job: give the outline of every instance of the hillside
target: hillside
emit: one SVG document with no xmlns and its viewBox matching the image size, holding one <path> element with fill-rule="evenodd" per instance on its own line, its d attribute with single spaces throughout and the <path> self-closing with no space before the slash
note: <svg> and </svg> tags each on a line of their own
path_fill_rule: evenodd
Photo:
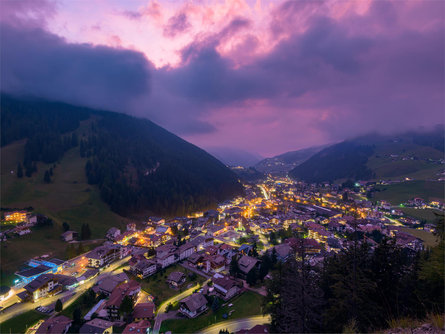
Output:
<svg viewBox="0 0 445 334">
<path fill-rule="evenodd" d="M 2 156 L 8 158 L 2 160 L 2 207 L 15 207 L 32 206 L 45 212 L 58 212 L 61 218 L 69 220 L 96 214 L 111 222 L 119 220 L 121 216 L 132 216 L 136 214 L 153 214 L 176 215 L 208 208 L 242 191 L 236 175 L 211 155 L 147 120 L 116 113 L 89 109 L 60 103 L 16 99 L 8 96 L 2 96 L 1 106 Z"/>
<path fill-rule="evenodd" d="M 310 182 L 334 181 L 343 179 L 366 180 L 396 180 L 407 178 L 421 180 L 438 180 L 444 168 L 442 163 L 444 154 L 444 128 L 440 126 L 429 132 L 409 132 L 395 136 L 370 135 L 361 137 L 330 146 L 317 153 L 306 161 L 289 172 L 292 177 Z"/>
<path fill-rule="evenodd" d="M 266 178 L 266 176 L 262 173 L 257 170 L 253 167 L 250 167 L 246 168 L 238 166 L 239 167 L 231 167 L 231 170 L 235 172 L 239 178 L 245 182 L 255 182 Z"/>
<path fill-rule="evenodd" d="M 288 172 L 305 161 L 318 152 L 326 146 L 317 146 L 295 151 L 290 151 L 274 157 L 264 159 L 259 162 L 255 165 L 255 169 L 261 172 L 265 173 L 280 174 L 284 174 Z"/>
</svg>

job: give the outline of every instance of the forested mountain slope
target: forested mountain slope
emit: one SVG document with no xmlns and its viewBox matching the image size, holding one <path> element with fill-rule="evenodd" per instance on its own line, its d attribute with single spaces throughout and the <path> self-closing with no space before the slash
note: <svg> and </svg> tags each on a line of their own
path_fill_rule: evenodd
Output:
<svg viewBox="0 0 445 334">
<path fill-rule="evenodd" d="M 444 126 L 438 126 L 432 130 L 419 132 L 408 132 L 392 136 L 373 134 L 345 141 L 328 147 L 319 152 L 289 172 L 289 176 L 311 182 L 334 181 L 344 179 L 366 180 L 377 179 L 398 179 L 406 177 L 421 180 L 435 180 L 439 179 L 444 168 Z"/>
<path fill-rule="evenodd" d="M 83 162 L 81 166 L 90 185 L 97 185 L 102 200 L 106 202 L 114 212 L 124 216 L 142 212 L 171 215 L 177 215 L 214 206 L 218 202 L 240 193 L 242 189 L 235 174 L 216 159 L 201 149 L 185 141 L 148 120 L 112 112 L 101 111 L 54 102 L 18 99 L 2 94 L 1 105 L 1 137 L 2 151 L 9 146 L 21 140 L 25 141 L 23 152 L 19 154 L 15 174 L 17 178 L 30 178 L 38 174 L 38 168 L 46 168 L 42 182 L 51 184 L 56 176 L 57 165 L 67 152 L 77 151 Z M 73 168 L 79 168 L 79 164 L 75 164 Z M 7 194 L 7 190 L 1 192 Z"/>
</svg>

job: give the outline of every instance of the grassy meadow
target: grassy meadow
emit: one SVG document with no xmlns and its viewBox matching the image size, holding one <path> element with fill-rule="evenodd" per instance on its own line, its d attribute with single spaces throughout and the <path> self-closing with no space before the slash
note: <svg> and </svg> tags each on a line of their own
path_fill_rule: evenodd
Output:
<svg viewBox="0 0 445 334">
<path fill-rule="evenodd" d="M 378 190 L 374 194 L 373 200 L 384 200 L 389 202 L 394 205 L 398 205 L 405 202 L 415 197 L 419 197 L 429 201 L 437 199 L 444 201 L 444 192 L 445 182 L 441 181 L 419 181 L 409 181 L 397 183 L 389 185 L 379 185 L 375 188 Z"/>
<path fill-rule="evenodd" d="M 123 228 L 129 220 L 112 212 L 106 203 L 101 200 L 99 191 L 96 186 L 88 185 L 84 169 L 86 158 L 81 158 L 78 146 L 68 151 L 57 164 L 45 164 L 41 162 L 37 163 L 38 171 L 31 177 L 17 178 L 16 174 L 17 164 L 23 160 L 25 141 L 21 140 L 1 148 L 1 208 L 21 208 L 34 207 L 34 212 L 46 215 L 52 219 L 54 223 L 52 227 L 34 228 L 31 234 L 13 238 L 1 244 L 1 278 L 6 282 L 10 283 L 14 272 L 20 268 L 27 260 L 35 256 L 49 253 L 54 256 L 64 259 L 67 244 L 60 239 L 60 235 L 63 231 L 62 222 L 68 222 L 70 229 L 80 232 L 81 224 L 88 223 L 92 233 L 91 239 L 104 238 L 106 231 L 113 226 Z M 45 184 L 43 180 L 44 172 L 53 166 L 53 174 L 51 184 Z M 77 130 L 80 137 L 80 132 L 85 130 L 85 124 Z M 12 226 L 1 226 L 5 229 Z"/>
<path fill-rule="evenodd" d="M 172 333 L 195 333 L 202 329 L 222 321 L 239 319 L 262 314 L 262 306 L 263 296 L 260 295 L 251 291 L 247 291 L 242 294 L 234 298 L 227 302 L 215 312 L 210 309 L 204 314 L 192 319 L 176 319 L 163 321 L 162 323 L 160 332 L 172 331 Z M 235 311 L 226 319 L 222 318 L 224 314 L 228 314 L 231 310 Z M 233 306 L 229 307 L 230 302 Z"/>
</svg>

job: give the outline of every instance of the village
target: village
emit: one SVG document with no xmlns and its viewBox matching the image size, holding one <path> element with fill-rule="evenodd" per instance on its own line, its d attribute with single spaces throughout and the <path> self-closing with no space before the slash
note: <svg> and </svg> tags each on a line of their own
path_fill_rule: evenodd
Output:
<svg viewBox="0 0 445 334">
<path fill-rule="evenodd" d="M 373 203 L 365 196 L 372 185 L 364 182 L 355 184 L 353 190 L 336 185 L 326 184 L 319 185 L 297 182 L 285 177 L 270 177 L 264 182 L 245 184 L 245 195 L 220 204 L 217 209 L 175 218 L 150 217 L 144 223 L 129 223 L 124 231 L 112 226 L 106 234 L 107 241 L 95 248 L 66 261 L 46 256 L 29 259 L 27 269 L 17 272 L 16 286 L 1 292 L 2 321 L 31 309 L 53 316 L 30 327 L 28 333 L 66 333 L 72 325 L 81 333 L 153 333 L 175 331 L 179 328 L 189 328 L 194 331 L 221 324 L 220 330 L 224 330 L 224 321 L 241 319 L 250 321 L 238 323 L 237 332 L 248 333 L 250 329 L 267 331 L 268 316 L 262 314 L 262 302 L 266 294 L 265 285 L 274 266 L 303 251 L 306 260 L 313 266 L 322 266 L 325 259 L 356 243 L 367 243 L 372 249 L 385 237 L 393 239 L 397 245 L 410 251 L 417 251 L 425 247 L 424 241 L 409 233 L 407 229 L 419 229 L 434 233 L 435 224 L 425 224 L 404 215 L 400 209 L 384 201 Z M 22 210 L 4 214 L 6 221 L 24 221 L 9 230 L 19 235 L 37 221 L 37 217 Z M 428 208 L 443 209 L 443 203 L 438 201 L 428 202 L 418 197 L 402 205 L 420 209 Z M 77 238 L 78 232 L 69 230 L 60 236 L 68 242 Z M 62 310 L 73 309 L 74 304 L 82 307 L 78 314 L 58 313 Z"/>
</svg>

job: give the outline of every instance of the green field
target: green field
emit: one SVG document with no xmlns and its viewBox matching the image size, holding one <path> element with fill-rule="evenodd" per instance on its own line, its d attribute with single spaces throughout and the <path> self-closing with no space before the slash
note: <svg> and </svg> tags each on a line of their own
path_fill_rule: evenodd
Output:
<svg viewBox="0 0 445 334">
<path fill-rule="evenodd" d="M 191 281 L 187 274 L 192 273 L 191 272 L 178 264 L 166 268 L 165 273 L 159 272 L 147 278 L 140 281 L 142 290 L 146 291 L 146 292 L 155 297 L 155 302 L 158 306 L 164 301 L 178 294 L 187 289 L 187 286 L 190 284 L 194 285 L 198 283 L 202 284 L 205 280 L 202 276 L 198 275 L 194 281 Z M 175 271 L 179 271 L 184 273 L 187 277 L 185 283 L 178 289 L 174 289 L 170 287 L 166 280 L 170 273 Z"/>
<path fill-rule="evenodd" d="M 445 182 L 441 181 L 409 181 L 388 185 L 380 185 L 376 186 L 376 191 L 374 194 L 373 200 L 384 200 L 389 202 L 394 205 L 398 205 L 416 197 L 422 198 L 428 201 L 438 199 L 444 201 L 444 196 Z"/>
<path fill-rule="evenodd" d="M 52 166 L 38 162 L 38 172 L 30 178 L 24 177 L 20 179 L 10 172 L 16 170 L 17 162 L 22 159 L 18 158 L 23 155 L 24 141 L 16 142 L 1 149 L 2 161 L 1 178 L 2 182 L 1 189 L 2 207 L 21 208 L 32 206 L 36 212 L 44 214 L 53 219 L 55 223 L 60 225 L 65 221 L 69 223 L 72 229 L 79 230 L 82 223 L 89 223 L 93 238 L 102 238 L 107 229 L 112 226 L 121 227 L 126 223 L 126 219 L 110 211 L 109 207 L 100 199 L 100 195 L 97 188 L 88 184 L 86 178 L 84 170 L 86 159 L 80 157 L 79 148 L 74 148 L 67 152 L 54 169 L 54 175 L 50 184 L 44 184 L 43 179 L 44 172 Z"/>
<path fill-rule="evenodd" d="M 18 141 L 1 148 L 1 208 L 24 208 L 32 206 L 35 212 L 43 214 L 53 219 L 54 226 L 40 229 L 34 229 L 31 234 L 11 239 L 1 245 L 1 278 L 3 282 L 10 284 L 15 271 L 19 269 L 26 261 L 35 256 L 49 253 L 53 256 L 64 259 L 65 251 L 67 244 L 60 240 L 63 222 L 68 222 L 70 228 L 79 232 L 82 224 L 88 223 L 92 233 L 92 239 L 104 238 L 106 232 L 111 226 L 123 228 L 129 220 L 110 211 L 109 207 L 100 198 L 99 190 L 94 186 L 88 185 L 84 170 L 86 159 L 80 157 L 79 148 L 74 148 L 68 151 L 54 169 L 54 175 L 50 184 L 44 184 L 43 179 L 44 172 L 53 165 L 38 163 L 38 172 L 31 177 L 17 178 L 15 174 L 17 163 L 23 159 L 23 152 L 25 141 Z M 77 131 L 82 131 L 82 127 Z"/>
<path fill-rule="evenodd" d="M 55 257 L 63 260 L 67 260 L 66 251 L 68 243 L 61 240 L 59 236 L 62 230 L 59 226 L 47 227 L 33 228 L 31 233 L 23 236 L 10 239 L 0 244 L 1 272 L 1 278 L 2 284 L 11 285 L 14 279 L 14 273 L 26 264 L 28 260 L 37 255 L 49 254 L 51 257 Z M 86 241 L 82 242 L 85 251 L 104 242 L 99 240 L 97 241 Z"/>
<path fill-rule="evenodd" d="M 427 147 L 401 141 L 398 143 L 392 142 L 382 143 L 378 146 L 376 151 L 369 159 L 367 163 L 368 168 L 374 171 L 375 175 L 375 179 L 398 180 L 403 177 L 407 177 L 424 180 L 431 179 L 438 179 L 438 174 L 444 167 L 436 161 L 429 161 L 428 159 L 440 160 L 443 156 L 443 153 L 431 147 Z M 402 156 L 407 157 L 415 156 L 419 160 L 401 160 Z M 394 159 L 389 156 L 395 154 L 400 156 Z"/>
<path fill-rule="evenodd" d="M 420 221 L 424 221 L 427 223 L 434 223 L 438 219 L 438 215 L 443 215 L 444 213 L 443 211 L 432 209 L 421 209 L 411 208 L 405 207 L 407 208 L 400 208 L 400 209 L 405 215 L 416 219 Z"/>
<path fill-rule="evenodd" d="M 174 333 L 193 333 L 219 322 L 229 320 L 244 318 L 251 316 L 262 314 L 262 305 L 263 297 L 260 295 L 251 291 L 245 291 L 242 295 L 238 296 L 226 303 L 227 304 L 232 303 L 233 307 L 223 306 L 215 313 L 210 309 L 204 314 L 193 319 L 167 320 L 162 323 L 160 332 L 171 331 Z M 231 316 L 226 319 L 222 318 L 224 314 L 228 314 L 230 310 L 235 310 Z"/>
<path fill-rule="evenodd" d="M 0 324 L 0 333 L 24 333 L 29 327 L 34 325 L 41 319 L 45 319 L 47 316 L 36 311 L 32 310 L 4 322 Z"/>
<path fill-rule="evenodd" d="M 406 227 L 402 227 L 403 231 L 412 235 L 424 241 L 426 247 L 433 247 L 437 245 L 439 241 L 438 237 L 437 237 L 433 234 L 430 232 L 423 230 L 419 230 Z"/>
</svg>

